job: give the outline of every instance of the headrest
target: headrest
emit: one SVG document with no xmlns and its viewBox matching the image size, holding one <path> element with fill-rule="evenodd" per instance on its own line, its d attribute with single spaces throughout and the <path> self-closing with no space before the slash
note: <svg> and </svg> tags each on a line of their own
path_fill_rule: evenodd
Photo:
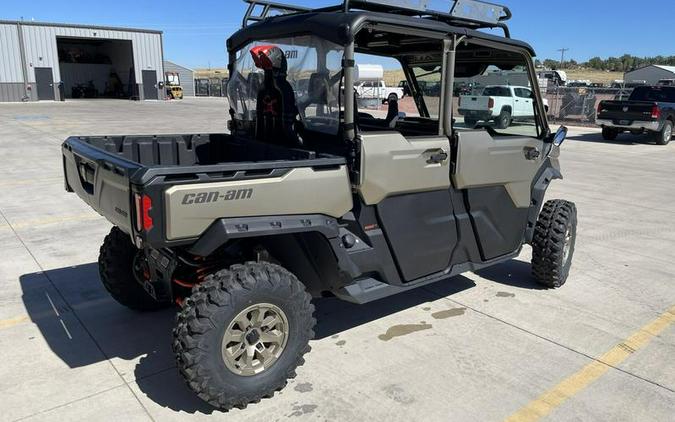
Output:
<svg viewBox="0 0 675 422">
<path fill-rule="evenodd" d="M 322 103 L 328 103 L 328 73 L 314 73 L 310 75 L 308 86 L 308 95 L 312 98 Z"/>
</svg>

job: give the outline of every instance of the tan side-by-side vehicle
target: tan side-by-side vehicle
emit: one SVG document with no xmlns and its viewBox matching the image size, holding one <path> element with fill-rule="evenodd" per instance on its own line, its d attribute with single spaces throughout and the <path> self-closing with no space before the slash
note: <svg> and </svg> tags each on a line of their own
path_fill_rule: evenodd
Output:
<svg viewBox="0 0 675 422">
<path fill-rule="evenodd" d="M 101 248 L 99 264 L 102 283 L 119 303 L 140 311 L 179 305 L 173 345 L 179 369 L 192 389 L 204 400 L 219 408 L 244 407 L 283 388 L 309 350 L 315 323 L 312 298 L 331 296 L 362 304 L 438 281 L 453 283 L 452 276 L 504 262 L 517 256 L 525 243 L 531 245 L 533 278 L 549 288 L 561 287 L 569 273 L 576 237 L 576 207 L 569 201 L 544 199 L 548 184 L 561 176 L 557 155 L 567 129 L 550 133 L 528 44 L 510 39 L 505 21 L 511 16 L 508 8 L 466 0 L 455 1 L 449 14 L 427 10 L 423 1 L 346 0 L 338 6 L 314 10 L 256 0 L 246 0 L 250 6 L 241 29 L 229 38 L 229 133 L 140 136 L 70 137 L 62 146 L 67 191 L 74 192 L 115 225 Z M 529 82 L 528 101 L 514 107 L 531 107 L 519 115 L 533 116 L 506 126 L 466 124 L 456 111 L 455 82 L 470 86 L 507 85 L 515 73 Z M 386 114 L 360 109 L 355 93 L 355 61 L 363 54 L 392 58 L 402 65 L 411 97 L 402 98 L 418 111 L 400 114 L 397 99 L 389 99 Z M 481 28 L 503 28 L 504 38 L 482 32 Z"/>
</svg>

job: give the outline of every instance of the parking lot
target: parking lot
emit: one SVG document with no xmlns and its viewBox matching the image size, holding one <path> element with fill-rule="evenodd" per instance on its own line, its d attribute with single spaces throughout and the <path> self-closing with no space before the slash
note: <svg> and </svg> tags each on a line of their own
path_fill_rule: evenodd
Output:
<svg viewBox="0 0 675 422">
<path fill-rule="evenodd" d="M 1 420 L 225 420 L 398 421 L 451 421 L 550 420 L 673 421 L 675 403 L 675 141 L 664 147 L 626 135 L 613 142 L 603 142 L 598 129 L 572 128 L 561 153 L 564 180 L 554 182 L 547 196 L 575 201 L 579 215 L 577 247 L 570 277 L 563 289 L 544 291 L 530 279 L 529 246 L 518 259 L 477 273 L 470 273 L 361 307 L 326 298 L 316 302 L 318 324 L 311 351 L 296 378 L 280 394 L 244 409 L 221 414 L 199 400 L 184 384 L 175 367 L 170 345 L 175 310 L 140 315 L 113 302 L 98 280 L 97 252 L 111 225 L 63 187 L 60 143 L 69 135 L 213 132 L 226 131 L 227 105 L 225 99 L 208 98 L 166 102 L 132 102 L 113 100 L 0 104 L 0 365 Z"/>
</svg>

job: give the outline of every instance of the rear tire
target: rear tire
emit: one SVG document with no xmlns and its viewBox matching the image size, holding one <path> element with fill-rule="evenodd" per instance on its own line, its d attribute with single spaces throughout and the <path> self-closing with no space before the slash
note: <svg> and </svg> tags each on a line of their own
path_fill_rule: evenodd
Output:
<svg viewBox="0 0 675 422">
<path fill-rule="evenodd" d="M 532 242 L 532 274 L 539 283 L 551 288 L 561 287 L 566 281 L 571 265 L 575 247 L 577 218 L 577 211 L 574 203 L 562 200 L 552 200 L 545 203 L 536 224 Z"/>
<path fill-rule="evenodd" d="M 157 301 L 145 291 L 141 284 L 137 280 L 137 272 L 133 267 L 139 263 L 138 259 L 143 259 L 142 252 L 133 245 L 129 236 L 117 227 L 113 227 L 111 231 L 106 237 L 101 247 L 98 261 L 100 278 L 105 288 L 117 302 L 131 309 L 139 311 L 152 311 L 162 309 L 172 305 L 168 303 L 163 303 Z"/>
<path fill-rule="evenodd" d="M 612 141 L 616 139 L 619 133 L 620 132 L 616 129 L 606 127 L 602 127 L 602 134 L 603 140 Z"/>
<path fill-rule="evenodd" d="M 661 132 L 655 132 L 655 140 L 657 145 L 666 145 L 670 142 L 673 135 L 673 123 L 667 119 Z"/>
<path fill-rule="evenodd" d="M 496 127 L 499 129 L 505 129 L 509 127 L 512 121 L 511 114 L 508 110 L 503 110 L 500 114 L 495 123 L 496 123 Z"/>
<path fill-rule="evenodd" d="M 188 385 L 201 399 L 222 410 L 241 408 L 271 396 L 287 384 L 287 380 L 296 376 L 296 368 L 304 363 L 303 355 L 310 350 L 309 341 L 314 335 L 313 306 L 303 284 L 292 273 L 277 265 L 265 262 L 249 262 L 242 265 L 234 265 L 209 276 L 193 289 L 192 296 L 185 300 L 174 330 L 173 349 L 176 355 L 178 367 Z"/>
</svg>

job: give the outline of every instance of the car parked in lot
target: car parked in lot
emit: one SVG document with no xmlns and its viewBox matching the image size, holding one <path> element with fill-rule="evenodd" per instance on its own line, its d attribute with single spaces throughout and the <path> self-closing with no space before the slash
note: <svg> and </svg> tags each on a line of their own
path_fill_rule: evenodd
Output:
<svg viewBox="0 0 675 422">
<path fill-rule="evenodd" d="M 620 133 L 627 132 L 634 134 L 652 133 L 657 144 L 662 145 L 668 144 L 672 138 L 675 121 L 675 87 L 665 86 L 644 86 L 635 88 L 627 101 L 603 101 L 599 103 L 597 112 L 596 123 L 602 127 L 602 135 L 605 140 L 614 140 Z"/>
<path fill-rule="evenodd" d="M 534 96 L 532 91 L 529 87 L 519 86 L 493 85 L 485 87 L 481 96 L 464 95 L 460 96 L 458 113 L 463 116 L 466 127 L 475 127 L 479 120 L 487 122 L 494 121 L 497 128 L 504 129 L 510 126 L 514 120 L 527 119 L 533 119 L 534 113 L 533 100 Z M 543 102 L 546 113 L 548 111 L 548 102 L 545 98 Z"/>
<path fill-rule="evenodd" d="M 404 97 L 405 92 L 404 88 L 399 85 L 398 87 L 388 87 L 383 79 L 379 81 L 363 81 L 357 84 L 355 88 L 358 98 L 369 99 L 376 99 L 384 101 L 398 100 Z"/>
</svg>

